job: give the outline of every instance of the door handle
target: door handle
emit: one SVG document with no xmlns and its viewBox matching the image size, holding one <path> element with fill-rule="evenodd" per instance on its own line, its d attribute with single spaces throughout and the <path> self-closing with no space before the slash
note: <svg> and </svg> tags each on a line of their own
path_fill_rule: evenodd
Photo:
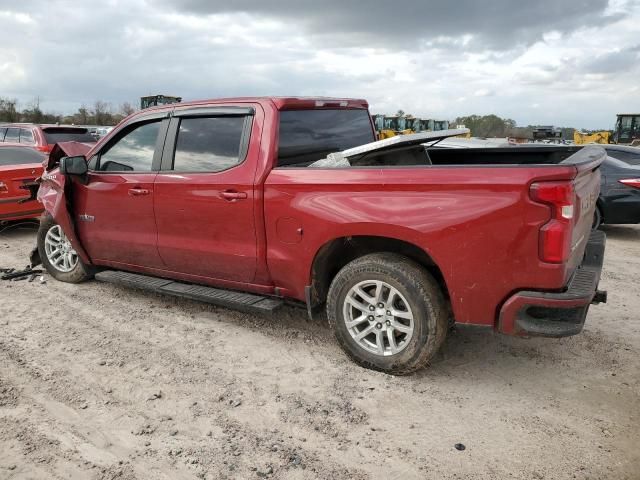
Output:
<svg viewBox="0 0 640 480">
<path fill-rule="evenodd" d="M 152 192 L 148 189 L 145 189 L 136 187 L 128 190 L 128 192 L 130 196 L 135 196 L 148 195 Z"/>
<path fill-rule="evenodd" d="M 234 201 L 248 198 L 248 196 L 246 192 L 241 192 L 230 190 L 225 191 L 221 192 L 221 197 L 226 200 L 230 201 Z"/>
</svg>

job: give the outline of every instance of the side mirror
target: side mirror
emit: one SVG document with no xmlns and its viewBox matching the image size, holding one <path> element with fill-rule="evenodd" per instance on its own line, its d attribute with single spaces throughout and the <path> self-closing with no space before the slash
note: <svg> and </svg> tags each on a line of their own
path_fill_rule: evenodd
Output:
<svg viewBox="0 0 640 480">
<path fill-rule="evenodd" d="M 60 163 L 59 168 L 61 173 L 65 175 L 70 175 L 83 176 L 87 174 L 88 170 L 87 162 L 85 156 L 74 156 L 72 157 L 64 157 L 60 159 Z"/>
</svg>

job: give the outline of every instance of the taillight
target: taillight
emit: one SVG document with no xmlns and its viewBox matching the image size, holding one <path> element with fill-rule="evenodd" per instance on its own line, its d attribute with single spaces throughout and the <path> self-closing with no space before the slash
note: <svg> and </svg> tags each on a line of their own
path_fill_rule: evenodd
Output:
<svg viewBox="0 0 640 480">
<path fill-rule="evenodd" d="M 530 196 L 535 201 L 548 205 L 551 210 L 551 219 L 540 228 L 539 245 L 539 256 L 542 261 L 550 263 L 563 263 L 568 260 L 570 255 L 575 199 L 575 192 L 572 182 L 540 182 L 530 185 Z"/>
<path fill-rule="evenodd" d="M 640 189 L 640 178 L 634 178 L 630 179 L 623 179 L 619 180 L 619 182 L 627 186 L 634 188 Z"/>
</svg>

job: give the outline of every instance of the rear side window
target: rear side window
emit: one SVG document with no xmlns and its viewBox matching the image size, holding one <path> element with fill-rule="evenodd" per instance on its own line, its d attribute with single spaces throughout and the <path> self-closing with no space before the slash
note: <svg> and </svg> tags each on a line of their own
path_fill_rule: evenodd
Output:
<svg viewBox="0 0 640 480">
<path fill-rule="evenodd" d="M 7 128 L 0 128 L 0 142 L 2 142 L 4 141 L 5 133 L 6 135 Z"/>
<path fill-rule="evenodd" d="M 368 111 L 363 109 L 328 109 L 326 110 L 307 110 L 285 111 L 280 112 L 278 166 L 304 166 L 324 158 L 329 154 L 375 141 L 375 138 Z"/>
<path fill-rule="evenodd" d="M 45 156 L 36 150 L 30 148 L 12 147 L 4 147 L 0 149 L 0 166 L 6 166 L 26 164 L 36 163 L 40 164 L 44 161 Z"/>
<path fill-rule="evenodd" d="M 5 137 L 4 141 L 7 142 L 13 142 L 18 143 L 19 141 L 19 135 L 20 129 L 18 128 L 8 128 Z"/>
<path fill-rule="evenodd" d="M 29 129 L 20 129 L 20 143 L 28 145 L 34 145 L 35 143 L 33 132 Z"/>
<path fill-rule="evenodd" d="M 608 150 L 607 152 L 609 156 L 622 161 L 628 164 L 633 165 L 640 165 L 640 150 L 638 153 L 622 151 L 612 150 Z"/>
<path fill-rule="evenodd" d="M 102 151 L 100 155 L 98 170 L 103 171 L 126 172 L 148 172 L 152 170 L 152 166 L 156 143 L 160 127 L 160 120 L 149 123 L 136 125 L 131 129 L 127 131 L 108 147 L 106 151 Z"/>
<path fill-rule="evenodd" d="M 219 117 L 207 117 L 185 118 L 181 119 L 176 144 L 173 166 L 173 170 L 181 172 L 218 172 L 228 169 L 242 162 L 241 153 L 244 127 L 247 116 L 221 116 Z"/>
<path fill-rule="evenodd" d="M 73 141 L 85 143 L 95 143 L 96 139 L 90 134 L 86 128 L 58 127 L 50 127 L 43 129 L 43 131 L 47 144 L 53 144 L 61 142 Z"/>
</svg>

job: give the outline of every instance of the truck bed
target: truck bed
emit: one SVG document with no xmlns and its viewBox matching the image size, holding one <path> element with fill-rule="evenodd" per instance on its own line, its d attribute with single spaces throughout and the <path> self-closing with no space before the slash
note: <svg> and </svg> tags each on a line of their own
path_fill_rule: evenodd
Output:
<svg viewBox="0 0 640 480">
<path fill-rule="evenodd" d="M 430 147 L 422 145 L 413 145 L 370 152 L 366 154 L 348 159 L 351 166 L 356 167 L 387 166 L 391 167 L 400 166 L 439 166 L 456 165 L 460 166 L 471 165 L 475 166 L 482 165 L 556 165 L 565 162 L 581 149 L 581 147 L 559 146 L 523 146 L 472 148 L 466 148 Z"/>
<path fill-rule="evenodd" d="M 495 307 L 516 290 L 562 291 L 582 260 L 591 225 L 600 179 L 597 169 L 606 154 L 600 147 L 521 147 L 466 149 L 426 148 L 422 145 L 407 145 L 339 157 L 341 163 L 347 160 L 350 167 L 331 166 L 306 168 L 281 167 L 272 170 L 265 182 L 265 213 L 269 269 L 274 273 L 275 283 L 291 296 L 301 299 L 300 279 L 309 280 L 304 266 L 313 262 L 313 256 L 321 247 L 342 234 L 345 242 L 358 242 L 357 237 L 391 237 L 420 247 L 435 264 L 443 267 L 441 273 L 448 290 L 457 322 L 492 325 L 496 317 Z M 531 199 L 530 186 L 537 182 L 572 182 L 575 194 L 570 260 L 561 264 L 549 264 L 539 260 L 539 231 L 550 219 L 550 208 Z M 492 278 L 491 282 L 478 280 Z"/>
</svg>

